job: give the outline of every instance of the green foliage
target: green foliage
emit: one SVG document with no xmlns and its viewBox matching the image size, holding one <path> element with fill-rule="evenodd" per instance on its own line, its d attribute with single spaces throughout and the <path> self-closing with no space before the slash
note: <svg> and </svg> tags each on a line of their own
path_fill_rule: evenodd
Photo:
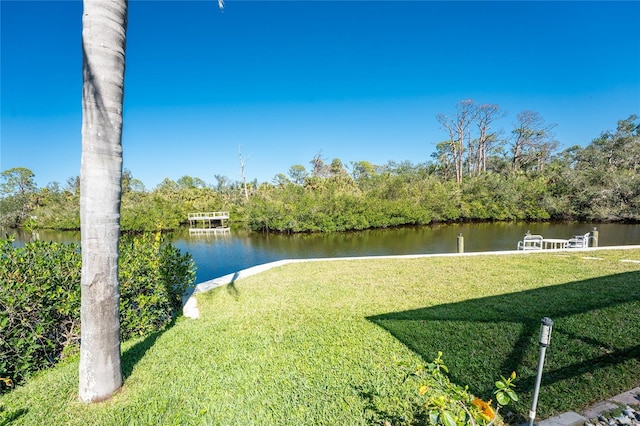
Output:
<svg viewBox="0 0 640 426">
<path fill-rule="evenodd" d="M 403 362 L 399 363 L 405 373 L 404 381 L 410 381 L 417 393 L 411 403 L 413 416 L 416 420 L 412 424 L 421 425 L 435 425 L 454 426 L 467 424 L 472 425 L 492 425 L 499 419 L 498 414 L 500 408 L 507 405 L 512 401 L 517 401 L 518 397 L 514 390 L 515 372 L 507 379 L 501 376 L 501 380 L 497 381 L 495 393 L 497 402 L 495 411 L 491 405 L 491 401 L 487 402 L 475 397 L 469 393 L 468 386 L 462 387 L 451 382 L 447 374 L 449 370 L 442 360 L 442 352 L 438 352 L 437 357 L 432 362 L 412 368 Z"/>
<path fill-rule="evenodd" d="M 448 164 L 414 165 L 410 162 L 390 163 L 383 167 L 374 166 L 367 162 L 352 163 L 353 178 L 341 172 L 341 163 L 335 159 L 329 168 L 317 158 L 313 169 L 326 170 L 306 177 L 304 187 L 283 181 L 276 187 L 261 187 L 249 202 L 246 211 L 248 227 L 254 231 L 299 232 L 328 232 L 431 223 L 444 221 L 513 220 L 567 220 L 640 221 L 640 125 L 635 115 L 619 122 L 617 131 L 604 133 L 585 148 L 573 147 L 554 158 L 555 142 L 550 139 L 550 129 L 536 113 L 526 112 L 521 114 L 522 126 L 516 129 L 520 146 L 515 167 L 505 167 L 506 160 L 489 162 L 500 166 L 467 176 L 459 182 L 454 182 L 451 176 L 442 173 Z M 437 161 L 445 161 L 446 157 L 436 156 Z"/>
<path fill-rule="evenodd" d="M 368 180 L 366 186 L 372 188 L 367 193 L 349 177 L 342 174 L 331 178 L 312 177 L 308 179 L 305 187 L 289 183 L 275 187 L 263 188 L 254 195 L 247 206 L 246 212 L 248 228 L 256 231 L 297 232 L 338 232 L 405 225 L 428 224 L 435 220 L 450 220 L 456 218 L 453 207 L 453 197 L 447 194 L 447 187 L 433 177 L 421 181 L 405 176 L 397 176 L 387 175 L 375 177 L 375 186 Z"/>
<path fill-rule="evenodd" d="M 139 335 L 145 335 L 163 328 L 181 313 L 182 295 L 189 290 L 195 279 L 195 267 L 190 255 L 181 253 L 178 249 L 168 244 L 163 244 L 160 233 L 131 237 L 127 236 L 121 237 L 119 267 L 120 291 L 121 333 L 122 340 Z"/>
<path fill-rule="evenodd" d="M 501 376 L 501 380 L 500 380 L 495 383 L 496 389 L 494 392 L 498 404 L 502 406 L 506 406 L 512 401 L 517 402 L 518 400 L 517 395 L 513 389 L 514 387 L 513 381 L 516 379 L 516 373 L 514 371 L 508 379 Z"/>
<path fill-rule="evenodd" d="M 36 191 L 36 186 L 33 172 L 27 168 L 19 167 L 3 171 L 0 175 L 0 226 L 19 227 L 28 216 L 30 212 L 34 209 L 34 195 Z"/>
<path fill-rule="evenodd" d="M 518 116 L 520 121 L 513 133 L 511 154 L 494 133 L 488 134 L 482 143 L 478 140 L 471 141 L 477 152 L 460 164 L 452 162 L 451 141 L 440 142 L 433 163 L 390 162 L 384 165 L 375 165 L 365 161 L 352 162 L 349 173 L 340 159 L 333 159 L 329 165 L 317 154 L 311 162 L 312 170 L 308 171 L 301 165 L 291 166 L 287 175 L 279 173 L 272 184 L 251 182 L 245 198 L 242 184 L 216 174 L 216 185 L 208 185 L 197 177 L 184 176 L 173 182 L 168 178 L 150 192 L 126 170 L 123 176 L 123 186 L 121 226 L 124 231 L 147 231 L 175 229 L 187 223 L 188 213 L 198 211 L 230 211 L 234 223 L 244 222 L 253 231 L 290 233 L 313 232 L 334 232 L 453 221 L 522 220 L 640 221 L 640 124 L 636 115 L 619 121 L 616 132 L 605 132 L 585 147 L 571 147 L 556 155 L 551 129 L 537 113 L 526 111 Z M 0 202 L 0 224 L 22 225 L 29 214 L 37 216 L 36 227 L 63 229 L 79 229 L 79 198 L 77 181 L 70 180 L 65 190 L 52 183 L 36 193 L 33 185 L 19 185 L 29 181 L 29 169 L 11 169 L 3 173 L 6 191 Z M 475 105 L 481 110 L 499 114 L 491 105 Z M 29 197 L 15 195 L 31 192 Z"/>
<path fill-rule="evenodd" d="M 71 180 L 70 185 L 64 189 L 60 188 L 58 184 L 51 184 L 41 190 L 38 194 L 38 204 L 33 213 L 36 218 L 36 226 L 42 228 L 46 228 L 66 230 L 74 230 L 80 228 L 80 214 L 79 187 L 75 188 L 75 182 Z"/>
<path fill-rule="evenodd" d="M 28 377 L 34 372 L 52 365 L 76 348 L 80 333 L 80 289 L 81 255 L 78 245 L 38 241 L 31 242 L 22 247 L 14 247 L 10 239 L 1 239 L 0 244 L 0 374 L 19 382 Z M 121 339 L 127 339 L 133 336 L 145 335 L 164 328 L 180 314 L 183 294 L 188 291 L 195 278 L 194 265 L 190 255 L 182 253 L 172 245 L 163 243 L 159 234 L 121 238 L 119 271 L 120 277 L 120 295 Z"/>
<path fill-rule="evenodd" d="M 31 194 L 36 191 L 36 185 L 34 180 L 35 174 L 30 170 L 23 167 L 17 167 L 19 168 L 14 168 L 3 171 L 0 175 L 0 179 L 3 183 L 0 183 L 0 194 L 4 196 Z"/>
<path fill-rule="evenodd" d="M 0 243 L 0 373 L 12 377 L 17 383 L 34 371 L 53 365 L 60 356 L 64 347 L 77 341 L 79 333 L 80 281 L 81 258 L 78 245 L 36 241 L 29 243 L 24 248 L 14 248 L 10 239 L 2 239 Z"/>
<path fill-rule="evenodd" d="M 574 162 L 573 170 L 577 177 L 572 183 L 573 192 L 579 194 L 579 214 L 585 218 L 599 220 L 624 220 L 635 221 L 640 220 L 640 120 L 635 114 L 624 120 L 619 120 L 616 132 L 605 132 L 584 149 L 574 150 L 571 158 Z"/>
<path fill-rule="evenodd" d="M 458 184 L 453 181 L 453 174 L 443 175 L 447 164 L 417 165 L 407 162 L 375 166 L 365 161 L 352 163 L 353 178 L 340 172 L 340 162 L 334 160 L 327 172 L 305 177 L 304 191 L 282 180 L 278 187 L 264 187 L 255 193 L 246 208 L 247 222 L 251 230 L 285 232 L 326 232 L 461 220 L 475 221 L 480 220 L 640 220 L 640 153 L 639 126 L 636 115 L 618 122 L 618 131 L 605 133 L 585 148 L 573 148 L 555 157 L 551 156 L 555 141 L 547 140 L 550 135 L 537 114 L 528 112 L 522 115 L 524 127 L 517 129 L 522 150 L 518 155 L 518 167 L 505 166 L 512 160 L 491 158 L 489 162 L 493 168 L 467 176 Z M 328 169 L 317 158 L 313 168 Z M 532 132 L 536 125 L 545 131 Z M 439 161 L 445 161 L 445 157 L 436 157 Z M 301 172 L 305 169 L 300 166 L 296 170 Z M 533 138 L 542 139 L 533 144 Z"/>
</svg>

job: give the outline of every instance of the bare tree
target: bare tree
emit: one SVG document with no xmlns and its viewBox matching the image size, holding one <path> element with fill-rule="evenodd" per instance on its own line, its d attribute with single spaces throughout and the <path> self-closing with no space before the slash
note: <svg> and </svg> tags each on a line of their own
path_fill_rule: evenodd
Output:
<svg viewBox="0 0 640 426">
<path fill-rule="evenodd" d="M 548 161 L 552 152 L 558 147 L 558 143 L 554 138 L 553 129 L 556 124 L 546 124 L 542 116 L 536 112 L 526 110 L 519 113 L 516 122 L 512 131 L 512 168 L 515 170 L 533 170 L 542 171 L 545 165 Z"/>
<path fill-rule="evenodd" d="M 496 133 L 491 131 L 491 125 L 497 120 L 506 116 L 506 112 L 500 110 L 499 105 L 489 104 L 483 104 L 476 108 L 475 121 L 478 129 L 477 150 L 474 157 L 473 169 L 476 173 L 485 172 L 487 163 L 487 155 L 492 149 L 492 144 L 497 141 Z"/>
<path fill-rule="evenodd" d="M 329 172 L 329 168 L 326 164 L 323 159 L 320 150 L 313 158 L 310 163 L 312 166 L 312 176 L 317 177 L 327 177 Z"/>
<path fill-rule="evenodd" d="M 242 155 L 241 147 L 239 145 L 239 158 L 241 173 L 242 182 L 244 193 L 245 199 L 248 199 L 248 193 L 246 180 L 245 173 L 245 165 L 246 159 Z"/>
<path fill-rule="evenodd" d="M 476 107 L 472 99 L 460 101 L 456 106 L 456 116 L 452 118 L 442 113 L 437 115 L 437 120 L 441 125 L 443 130 L 447 131 L 449 138 L 450 150 L 442 150 L 442 152 L 450 152 L 453 161 L 457 183 L 461 183 L 463 176 L 464 159 L 465 145 L 468 140 L 470 144 L 470 134 L 469 129 L 476 113 Z"/>
</svg>

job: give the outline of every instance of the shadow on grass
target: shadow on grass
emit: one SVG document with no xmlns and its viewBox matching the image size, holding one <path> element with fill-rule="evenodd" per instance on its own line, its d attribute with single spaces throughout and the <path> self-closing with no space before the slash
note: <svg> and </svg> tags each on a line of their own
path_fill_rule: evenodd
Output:
<svg viewBox="0 0 640 426">
<path fill-rule="evenodd" d="M 125 380 L 130 376 L 136 364 L 143 358 L 146 353 L 155 343 L 158 338 L 165 332 L 175 325 L 176 320 L 175 318 L 163 329 L 151 334 L 127 350 L 122 354 L 121 361 L 123 376 Z M 235 282 L 239 277 L 239 272 L 236 272 L 233 276 L 229 284 L 225 285 L 229 294 L 237 300 L 239 297 L 239 292 L 235 286 Z M 183 304 L 192 295 L 195 287 L 187 294 L 183 295 Z"/>
<path fill-rule="evenodd" d="M 149 335 L 122 353 L 121 359 L 122 371 L 124 380 L 126 380 L 131 374 L 136 364 L 143 358 L 146 353 L 155 343 L 158 338 L 172 327 L 175 325 L 176 319 L 173 319 L 166 327 Z"/>
<path fill-rule="evenodd" d="M 358 393 L 359 397 L 364 401 L 364 409 L 365 413 L 369 413 L 371 417 L 368 424 L 375 425 L 397 425 L 406 424 L 406 419 L 401 415 L 380 408 L 379 404 L 377 404 L 377 399 L 381 396 L 377 392 L 369 390 L 361 386 L 354 386 L 354 390 Z"/>
<path fill-rule="evenodd" d="M 24 408 L 9 412 L 5 410 L 3 406 L 0 406 L 0 426 L 5 426 L 10 424 L 18 419 L 27 413 L 28 409 Z"/>
<path fill-rule="evenodd" d="M 236 286 L 235 287 L 235 283 L 239 277 L 239 272 L 235 272 L 231 280 L 226 286 L 227 291 L 230 296 L 234 298 L 235 301 L 239 300 L 240 294 Z"/>
<path fill-rule="evenodd" d="M 493 384 L 500 375 L 507 375 L 514 371 L 518 373 L 517 390 L 522 396 L 518 411 L 524 414 L 526 406 L 530 406 L 539 353 L 540 318 L 549 317 L 554 320 L 551 343 L 547 352 L 538 412 L 543 416 L 570 409 L 575 410 L 607 396 L 640 385 L 640 272 L 629 272 L 515 293 L 487 297 L 413 310 L 373 316 L 369 320 L 385 329 L 428 362 L 434 359 L 440 350 L 444 353 L 443 359 L 449 367 L 451 380 L 463 386 L 468 384 L 473 393 L 486 399 L 492 399 Z"/>
</svg>

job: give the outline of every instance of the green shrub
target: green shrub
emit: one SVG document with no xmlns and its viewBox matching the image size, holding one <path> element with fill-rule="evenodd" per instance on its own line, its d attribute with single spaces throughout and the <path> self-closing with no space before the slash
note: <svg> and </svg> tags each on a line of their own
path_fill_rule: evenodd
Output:
<svg viewBox="0 0 640 426">
<path fill-rule="evenodd" d="M 79 245 L 37 241 L 31 242 L 22 247 L 14 247 L 11 239 L 0 239 L 0 376 L 9 377 L 18 383 L 34 372 L 54 364 L 69 351 L 77 351 L 80 332 L 80 289 L 81 255 Z M 159 234 L 121 238 L 119 271 L 120 279 L 120 294 L 121 338 L 125 340 L 132 336 L 145 335 L 164 328 L 181 312 L 182 296 L 194 282 L 195 270 L 193 260 L 189 254 L 183 254 L 170 244 L 164 244 Z"/>
<path fill-rule="evenodd" d="M 36 241 L 32 242 L 21 248 L 14 248 L 10 239 L 2 239 L 0 243 L 0 376 L 11 377 L 17 382 L 31 373 L 54 364 L 59 357 L 63 348 L 76 340 L 79 333 L 80 281 L 81 257 L 78 245 Z"/>
<path fill-rule="evenodd" d="M 412 424 L 423 425 L 442 425 L 446 426 L 469 425 L 486 425 L 501 424 L 501 420 L 498 415 L 499 409 L 513 401 L 518 401 L 518 397 L 514 390 L 515 371 L 507 378 L 503 377 L 495 383 L 496 387 L 493 393 L 496 398 L 496 408 L 492 408 L 492 401 L 485 402 L 469 393 L 468 386 L 462 387 L 451 382 L 447 375 L 448 369 L 442 360 L 442 352 L 439 352 L 437 358 L 432 362 L 412 368 L 405 364 L 400 364 L 404 371 L 404 381 L 410 381 L 417 391 L 410 403 L 413 419 Z"/>
<path fill-rule="evenodd" d="M 145 335 L 165 327 L 181 312 L 182 296 L 189 288 L 195 280 L 195 267 L 190 254 L 183 254 L 171 244 L 163 244 L 160 233 L 132 237 L 124 236 L 120 242 L 120 260 L 119 264 L 120 290 L 121 334 L 123 340 L 140 335 Z"/>
</svg>

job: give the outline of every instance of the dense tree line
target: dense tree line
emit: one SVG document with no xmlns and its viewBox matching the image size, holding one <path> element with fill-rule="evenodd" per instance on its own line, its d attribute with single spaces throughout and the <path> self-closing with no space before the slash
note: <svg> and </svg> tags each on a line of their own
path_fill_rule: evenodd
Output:
<svg viewBox="0 0 640 426">
<path fill-rule="evenodd" d="M 552 129 L 539 114 L 529 111 L 519 113 L 513 129 L 506 138 L 491 127 L 495 120 L 503 115 L 496 105 L 478 105 L 470 101 L 461 101 L 454 116 L 439 115 L 438 119 L 449 139 L 439 144 L 430 161 L 417 164 L 406 162 L 376 165 L 366 161 L 357 161 L 345 166 L 339 158 L 328 162 L 318 153 L 307 166 L 297 164 L 268 183 L 234 182 L 217 174 L 213 185 L 195 177 L 185 176 L 175 181 L 167 179 L 150 191 L 126 169 L 123 176 L 122 230 L 174 229 L 185 223 L 188 212 L 230 210 L 235 223 L 243 223 L 252 230 L 271 232 L 329 232 L 453 221 L 502 220 L 555 220 L 640 221 L 640 120 L 634 115 L 619 121 L 616 130 L 604 132 L 585 147 L 573 146 L 558 152 Z M 70 178 L 64 186 L 54 182 L 43 188 L 36 188 L 33 171 L 22 168 L 5 170 L 1 175 L 0 221 L 2 225 L 65 229 L 79 229 L 79 183 L 77 178 Z"/>
</svg>

